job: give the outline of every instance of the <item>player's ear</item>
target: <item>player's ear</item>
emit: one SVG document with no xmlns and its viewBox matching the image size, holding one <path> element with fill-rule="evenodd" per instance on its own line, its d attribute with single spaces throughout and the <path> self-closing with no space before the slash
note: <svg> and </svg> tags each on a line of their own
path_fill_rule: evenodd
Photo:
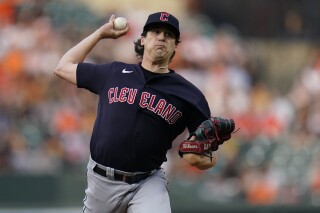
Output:
<svg viewBox="0 0 320 213">
<path fill-rule="evenodd" d="M 145 37 L 143 35 L 140 40 L 141 47 L 142 46 L 144 46 Z"/>
</svg>

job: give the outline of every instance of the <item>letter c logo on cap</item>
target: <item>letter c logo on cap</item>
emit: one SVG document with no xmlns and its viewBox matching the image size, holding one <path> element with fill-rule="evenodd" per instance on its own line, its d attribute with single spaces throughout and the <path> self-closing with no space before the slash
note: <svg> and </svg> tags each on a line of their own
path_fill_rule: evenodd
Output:
<svg viewBox="0 0 320 213">
<path fill-rule="evenodd" d="M 169 14 L 167 13 L 161 13 L 160 20 L 163 21 L 168 21 Z"/>
</svg>

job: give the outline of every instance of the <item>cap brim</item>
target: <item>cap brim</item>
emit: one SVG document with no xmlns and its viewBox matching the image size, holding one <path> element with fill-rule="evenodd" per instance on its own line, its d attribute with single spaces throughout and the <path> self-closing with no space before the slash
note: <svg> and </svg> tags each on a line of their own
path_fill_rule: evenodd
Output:
<svg viewBox="0 0 320 213">
<path fill-rule="evenodd" d="M 180 36 L 180 32 L 173 26 L 170 24 L 163 22 L 152 22 L 154 23 L 150 23 L 144 26 L 144 31 L 147 31 L 149 28 L 157 26 L 164 26 L 168 28 L 170 30 L 175 34 L 177 38 Z"/>
</svg>

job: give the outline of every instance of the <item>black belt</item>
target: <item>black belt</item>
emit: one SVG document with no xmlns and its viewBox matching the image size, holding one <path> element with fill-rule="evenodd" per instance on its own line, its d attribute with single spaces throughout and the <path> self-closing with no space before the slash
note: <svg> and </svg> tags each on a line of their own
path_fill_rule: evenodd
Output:
<svg viewBox="0 0 320 213">
<path fill-rule="evenodd" d="M 129 174 L 121 173 L 115 170 L 114 171 L 114 179 L 120 181 L 127 182 L 125 183 L 132 184 L 137 183 L 145 179 L 152 174 L 150 173 L 152 172 L 148 172 L 140 174 Z M 104 169 L 97 166 L 96 165 L 93 169 L 94 172 L 104 177 L 107 177 L 106 172 Z"/>
</svg>

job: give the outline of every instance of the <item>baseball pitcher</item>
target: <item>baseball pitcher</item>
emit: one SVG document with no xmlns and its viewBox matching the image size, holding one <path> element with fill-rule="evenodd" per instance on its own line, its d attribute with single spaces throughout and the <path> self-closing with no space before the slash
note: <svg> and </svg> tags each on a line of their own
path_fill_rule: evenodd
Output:
<svg viewBox="0 0 320 213">
<path fill-rule="evenodd" d="M 212 117 L 205 97 L 197 88 L 169 67 L 180 42 L 179 20 L 167 12 L 158 12 L 149 15 L 142 30 L 141 37 L 134 42 L 134 49 L 141 62 L 134 64 L 116 61 L 103 64 L 84 63 L 85 58 L 98 42 L 104 39 L 117 39 L 127 34 L 130 28 L 129 23 L 117 23 L 120 27 L 114 27 L 115 15 L 110 16 L 109 21 L 77 44 L 63 55 L 55 70 L 55 74 L 80 88 L 88 90 L 99 96 L 99 101 L 90 144 L 90 157 L 87 168 L 87 187 L 85 194 L 83 212 L 89 213 L 166 213 L 171 212 L 169 196 L 167 188 L 168 180 L 161 166 L 166 160 L 166 153 L 172 146 L 172 141 L 187 128 L 190 133 L 190 137 L 181 143 L 178 154 L 191 165 L 203 170 L 211 168 L 216 164 L 215 152 L 224 141 L 229 140 L 234 129 L 234 120 Z"/>
</svg>

